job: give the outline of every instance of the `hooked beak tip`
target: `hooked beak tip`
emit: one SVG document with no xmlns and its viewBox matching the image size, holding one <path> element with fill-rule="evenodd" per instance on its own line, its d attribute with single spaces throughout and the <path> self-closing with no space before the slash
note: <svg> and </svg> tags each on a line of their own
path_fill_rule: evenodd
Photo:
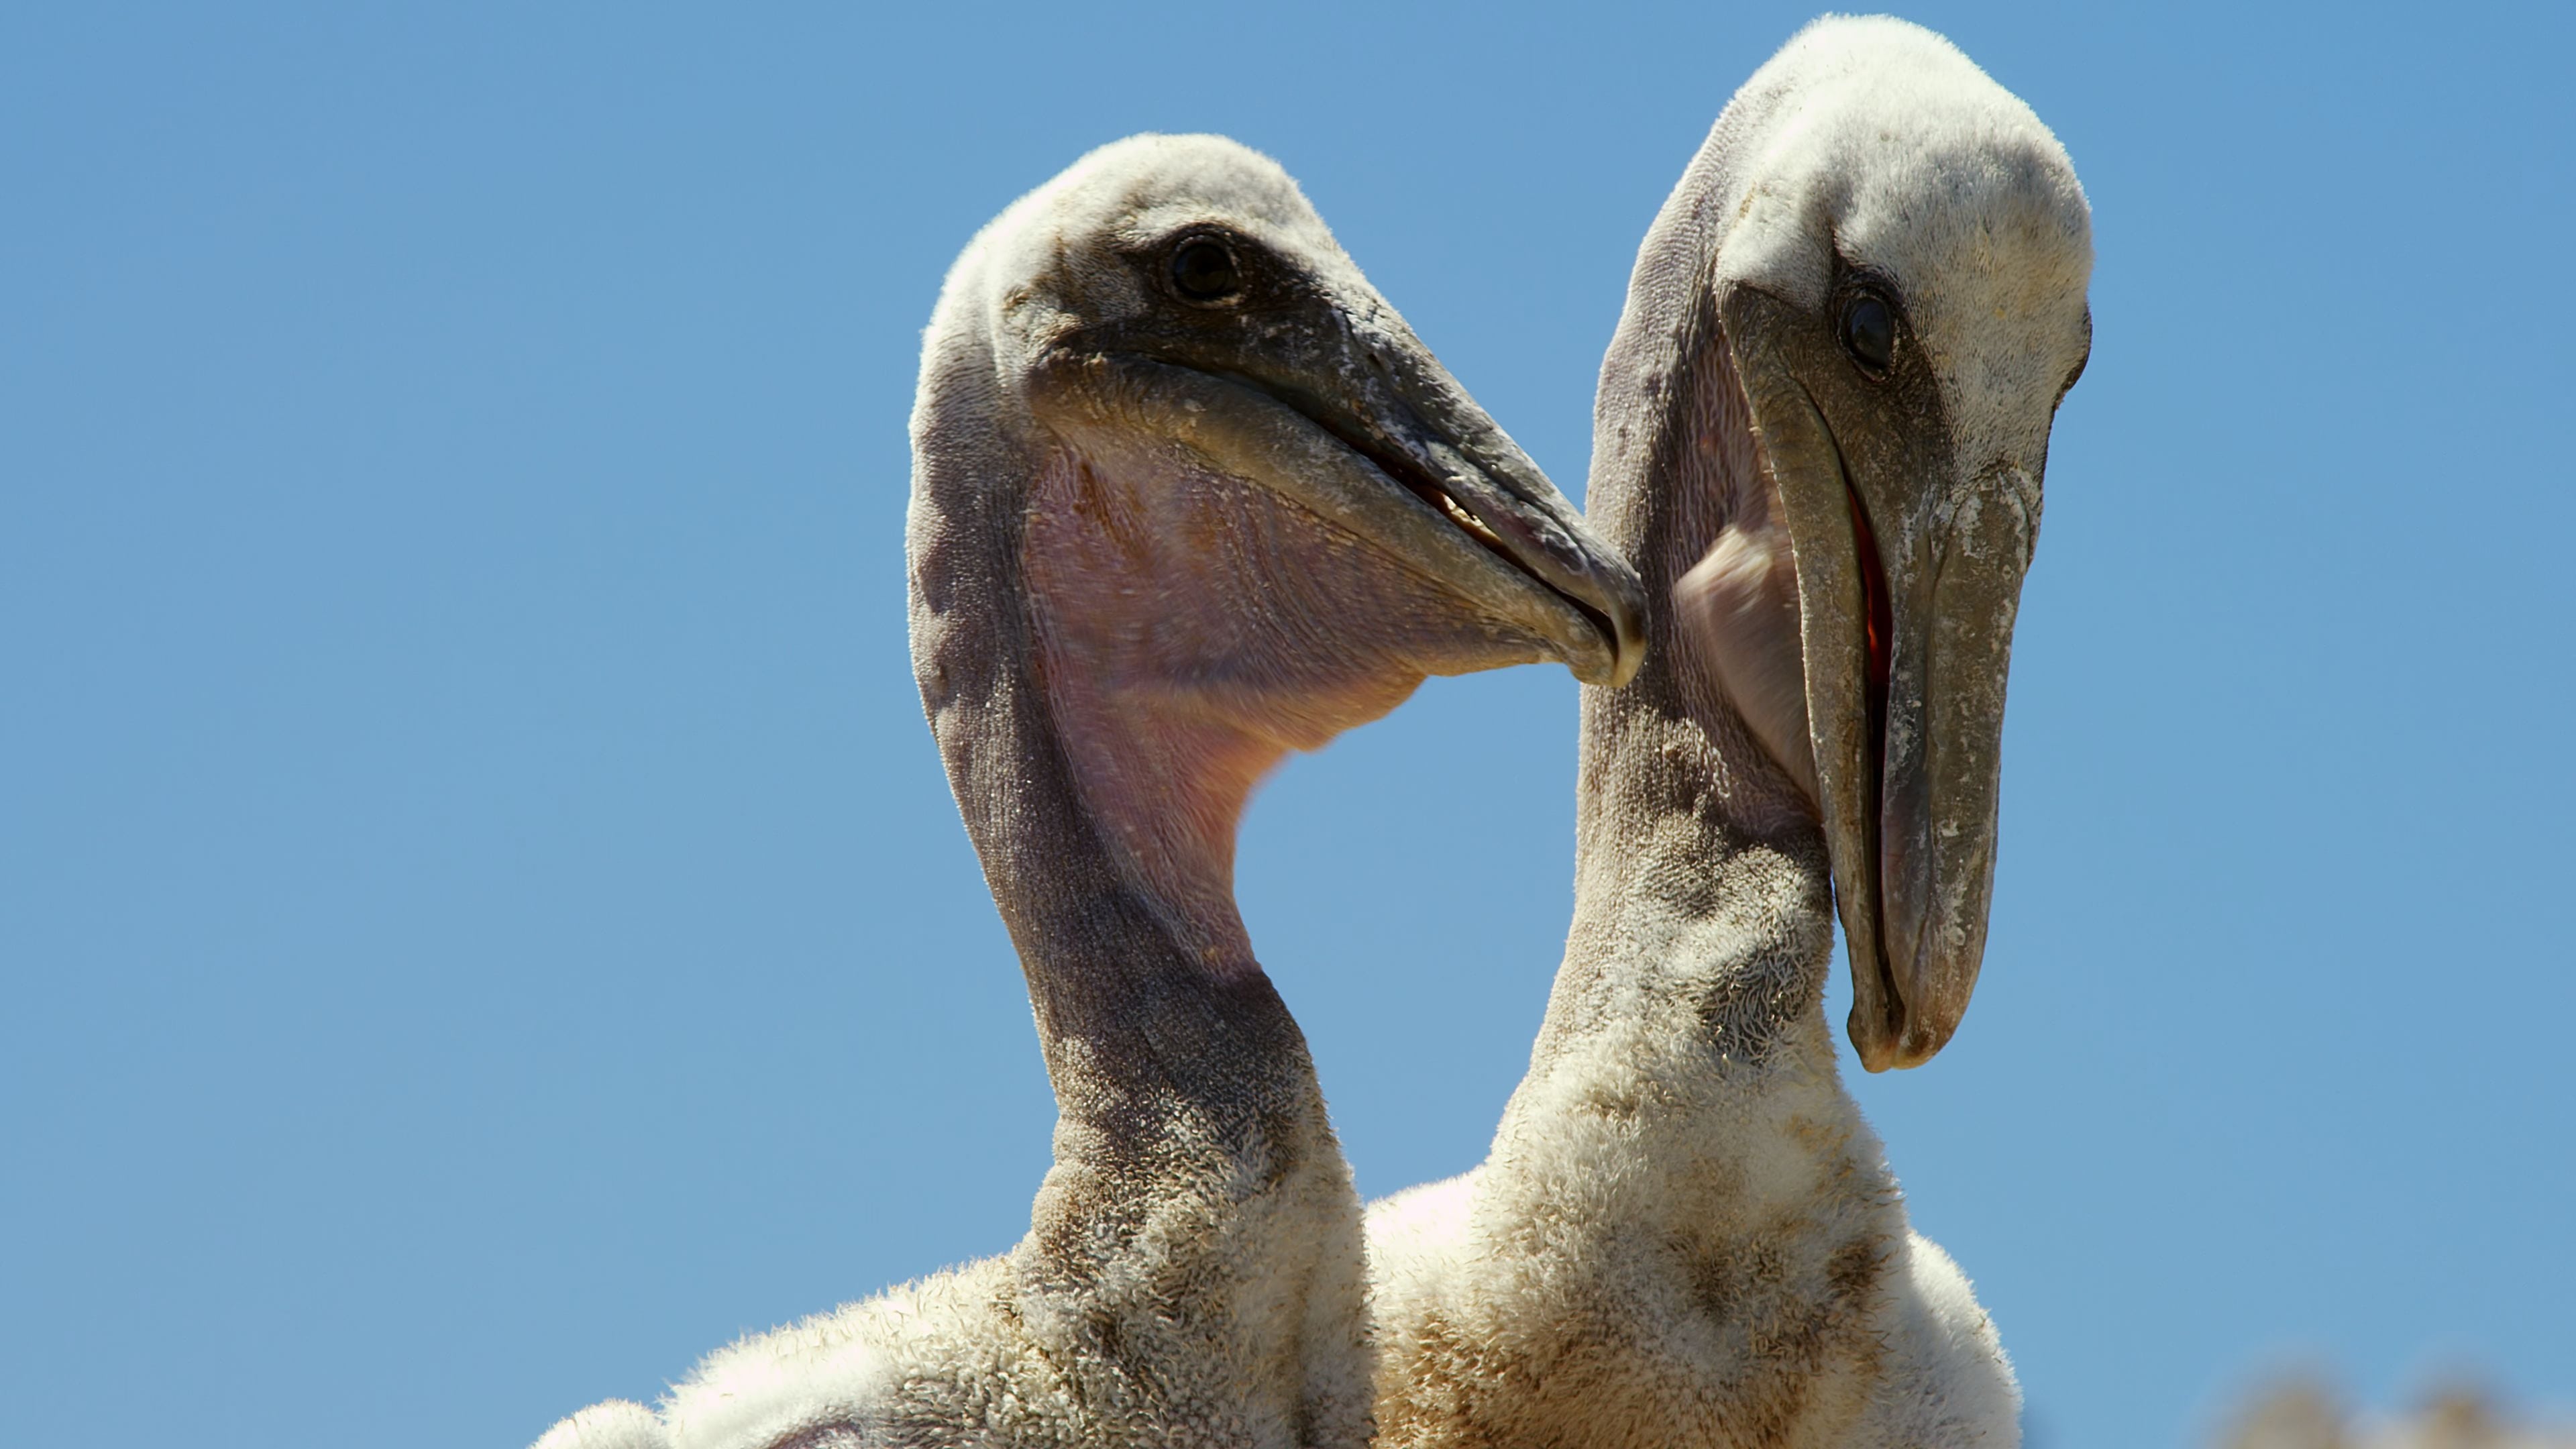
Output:
<svg viewBox="0 0 2576 1449">
<path fill-rule="evenodd" d="M 1917 957 L 1900 966 L 1881 951 L 1871 963 L 1870 980 L 1855 967 L 1855 995 L 1848 1023 L 1849 1036 L 1865 1068 L 1872 1073 L 1918 1067 L 1940 1053 L 1956 1033 L 1973 992 L 1976 972 L 1972 964 L 1962 976 L 1951 963 L 1927 963 Z"/>
<path fill-rule="evenodd" d="M 1612 606 L 1599 621 L 1604 627 L 1605 640 L 1611 645 L 1611 659 L 1608 674 L 1600 683 L 1608 687 L 1623 687 L 1637 674 L 1645 658 L 1647 646 L 1647 627 L 1642 585 L 1631 576 L 1620 583 L 1634 584 L 1633 588 L 1613 588 L 1609 602 Z"/>
</svg>

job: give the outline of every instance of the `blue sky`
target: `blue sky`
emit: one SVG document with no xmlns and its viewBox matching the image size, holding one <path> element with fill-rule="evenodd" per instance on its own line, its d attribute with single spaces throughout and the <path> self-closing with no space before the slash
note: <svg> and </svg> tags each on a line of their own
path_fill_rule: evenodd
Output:
<svg viewBox="0 0 2576 1449">
<path fill-rule="evenodd" d="M 1570 493 L 1584 476 L 1591 391 L 1638 237 L 1725 98 L 1811 12 L 1794 6 L 1578 7 L 678 9 L 17 6 L 0 18 L 0 1358 L 11 1437 L 29 1443 L 514 1445 L 598 1396 L 649 1396 L 718 1344 L 1016 1239 L 1052 1122 L 1018 974 L 948 800 L 904 658 L 900 532 L 914 348 L 944 266 L 978 223 L 1092 145 L 1142 129 L 1222 131 L 1277 155 L 1416 330 Z M 2015 669 L 1992 946 L 1966 1027 L 1929 1068 L 1855 1083 L 1925 1228 L 1973 1274 L 2021 1369 L 2038 1444 L 2187 1445 L 2270 1367 L 2315 1362 L 2378 1405 L 2465 1368 L 2525 1403 L 2576 1416 L 2569 900 L 2570 458 L 2568 9 L 2166 7 L 2130 15 L 1944 3 L 1916 8 L 2058 129 L 2096 205 L 2095 358 L 2061 415 Z M 1239 871 L 1253 939 L 1307 1029 L 1362 1189 L 1375 1195 L 1471 1165 L 1525 1059 L 1568 912 L 1574 684 L 1558 669 L 1435 683 L 1398 715 L 1285 769 L 1251 811 Z"/>
</svg>

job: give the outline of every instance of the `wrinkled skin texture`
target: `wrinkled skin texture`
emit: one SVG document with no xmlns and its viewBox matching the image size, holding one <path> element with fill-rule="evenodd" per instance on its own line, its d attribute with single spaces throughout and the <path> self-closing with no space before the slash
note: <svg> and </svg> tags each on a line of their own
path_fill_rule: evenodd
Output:
<svg viewBox="0 0 2576 1449">
<path fill-rule="evenodd" d="M 1894 1176 L 1840 1079 L 1822 1001 L 1837 912 L 1869 935 L 1854 947 L 1855 1043 L 1872 1066 L 1920 1062 L 1955 1028 L 1981 947 L 2005 661 L 2053 410 L 2088 347 L 2089 218 L 2063 153 L 2038 121 L 1936 36 L 1893 20 L 1824 20 L 1800 35 L 1729 106 L 1645 241 L 1597 400 L 1591 517 L 1636 563 L 1656 599 L 1647 664 L 1628 688 L 1584 693 L 1574 923 L 1531 1064 L 1479 1169 L 1375 1204 L 1369 1219 L 1382 1445 L 1643 1449 L 2015 1445 L 2019 1394 L 1995 1332 L 1955 1264 L 1909 1227 Z M 1906 327 L 1888 369 L 1861 371 L 1838 330 L 1856 273 L 1899 301 Z M 1926 950 L 1878 952 L 1879 877 L 1909 871 L 1891 916 L 1937 901 L 1977 917 Z"/>
<path fill-rule="evenodd" d="M 714 1354 L 660 1409 L 602 1404 L 556 1426 L 542 1448 L 835 1449 L 890 1445 L 1359 1447 L 1372 1434 L 1359 1207 L 1298 1030 L 1252 954 L 1231 894 L 1234 828 L 1248 790 L 1280 758 L 1393 709 L 1427 676 L 1551 659 L 1606 682 L 1633 671 L 1644 630 L 1639 583 L 1369 288 L 1277 166 L 1219 139 L 1145 137 L 1102 149 L 1003 214 L 954 268 L 925 340 L 908 542 L 915 672 L 966 825 L 1020 954 L 1060 1116 L 1028 1236 L 1007 1254 L 928 1278 Z M 1214 298 L 1177 292 L 1180 248 L 1222 236 L 1241 286 Z"/>
</svg>

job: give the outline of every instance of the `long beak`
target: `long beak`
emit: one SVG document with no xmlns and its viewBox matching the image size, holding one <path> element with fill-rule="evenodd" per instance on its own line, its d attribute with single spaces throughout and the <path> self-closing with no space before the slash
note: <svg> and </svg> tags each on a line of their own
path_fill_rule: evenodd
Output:
<svg viewBox="0 0 2576 1449">
<path fill-rule="evenodd" d="M 1591 534 L 1571 502 L 1425 357 L 1428 379 L 1384 374 L 1325 396 L 1252 376 L 1118 352 L 1064 359 L 1042 370 L 1038 380 L 1057 404 L 1069 403 L 1095 421 L 1146 429 L 1192 449 L 1231 475 L 1259 483 L 1378 546 L 1493 616 L 1549 642 L 1579 680 L 1593 684 L 1624 684 L 1642 661 L 1645 637 L 1644 587 L 1631 566 Z"/>
<path fill-rule="evenodd" d="M 1820 809 L 1855 990 L 1848 1034 L 1869 1071 L 1921 1065 L 1946 1045 L 1968 1007 L 1982 963 L 1995 856 L 2001 734 L 2012 631 L 2030 547 L 2029 511 L 2004 505 L 1956 506 L 1948 500 L 1993 495 L 1994 480 L 1960 479 L 1946 438 L 1907 437 L 1907 418 L 1873 413 L 1838 436 L 1823 407 L 1772 348 L 1738 347 L 1735 357 L 1796 552 L 1805 687 Z M 1749 314 L 1729 324 L 1756 326 L 1764 319 Z"/>
<path fill-rule="evenodd" d="M 1575 668 L 1584 683 L 1615 687 L 1630 680 L 1643 660 L 1648 630 L 1644 586 L 1629 562 L 1595 538 L 1579 511 L 1409 332 L 1364 324 L 1355 339 L 1368 362 L 1364 382 L 1340 408 L 1327 401 L 1312 412 L 1339 436 L 1513 567 L 1581 606 L 1611 647 L 1611 660 L 1597 676 Z"/>
</svg>

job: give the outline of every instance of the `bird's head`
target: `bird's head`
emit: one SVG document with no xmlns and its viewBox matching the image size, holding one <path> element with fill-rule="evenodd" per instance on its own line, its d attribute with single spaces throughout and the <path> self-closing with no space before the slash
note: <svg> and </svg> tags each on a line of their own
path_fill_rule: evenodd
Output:
<svg viewBox="0 0 2576 1449">
<path fill-rule="evenodd" d="M 1899 21 L 1836 19 L 1808 28 L 1744 87 L 1711 136 L 1691 199 L 1708 232 L 1691 343 L 1702 424 L 1719 430 L 1730 408 L 1751 455 L 1704 551 L 1673 588 L 1684 643 L 1815 811 L 1823 828 L 1855 985 L 1849 1034 L 1869 1070 L 1919 1065 L 1945 1045 L 1964 1013 L 1980 970 L 1994 867 L 2001 739 L 2012 628 L 2041 520 L 2042 484 L 2054 412 L 2089 356 L 2090 211 L 2065 152 L 2030 110 L 1938 37 Z"/>
<path fill-rule="evenodd" d="M 1290 178 L 1268 159 L 1223 138 L 1146 136 L 1101 148 L 996 222 L 985 276 L 999 373 L 1058 451 L 1050 466 L 1091 476 L 1039 488 L 1038 511 L 1057 510 L 1087 544 L 1041 527 L 1047 547 L 1091 555 L 1080 568 L 1121 567 L 1102 537 L 1124 521 L 1162 533 L 1147 551 L 1167 583 L 1178 568 L 1233 592 L 1199 606 L 1278 616 L 1312 629 L 1308 645 L 1367 639 L 1373 651 L 1394 642 L 1427 672 L 1450 673 L 1537 658 L 1558 658 L 1586 682 L 1617 683 L 1632 674 L 1643 649 L 1643 591 L 1630 567 L 1592 538 L 1577 510 L 1458 384 L 1352 264 Z M 1272 658 L 1268 666 L 1296 674 L 1302 661 Z"/>
<path fill-rule="evenodd" d="M 1556 659 L 1589 683 L 1624 682 L 1643 656 L 1646 600 L 1635 573 L 1449 374 L 1356 268 L 1285 173 L 1271 160 L 1222 138 L 1142 136 L 1101 148 L 1002 214 L 961 257 L 931 328 L 915 425 L 916 481 L 912 538 L 917 664 L 934 699 L 949 655 L 935 646 L 938 609 L 964 567 L 1010 571 L 1026 604 L 1032 662 L 1095 811 L 1113 817 L 1149 860 L 1199 861 L 1174 873 L 1215 881 L 1249 784 L 1287 749 L 1311 748 L 1394 707 L 1427 676 Z M 949 545 L 1008 527 L 1014 540 L 1004 561 Z"/>
</svg>

